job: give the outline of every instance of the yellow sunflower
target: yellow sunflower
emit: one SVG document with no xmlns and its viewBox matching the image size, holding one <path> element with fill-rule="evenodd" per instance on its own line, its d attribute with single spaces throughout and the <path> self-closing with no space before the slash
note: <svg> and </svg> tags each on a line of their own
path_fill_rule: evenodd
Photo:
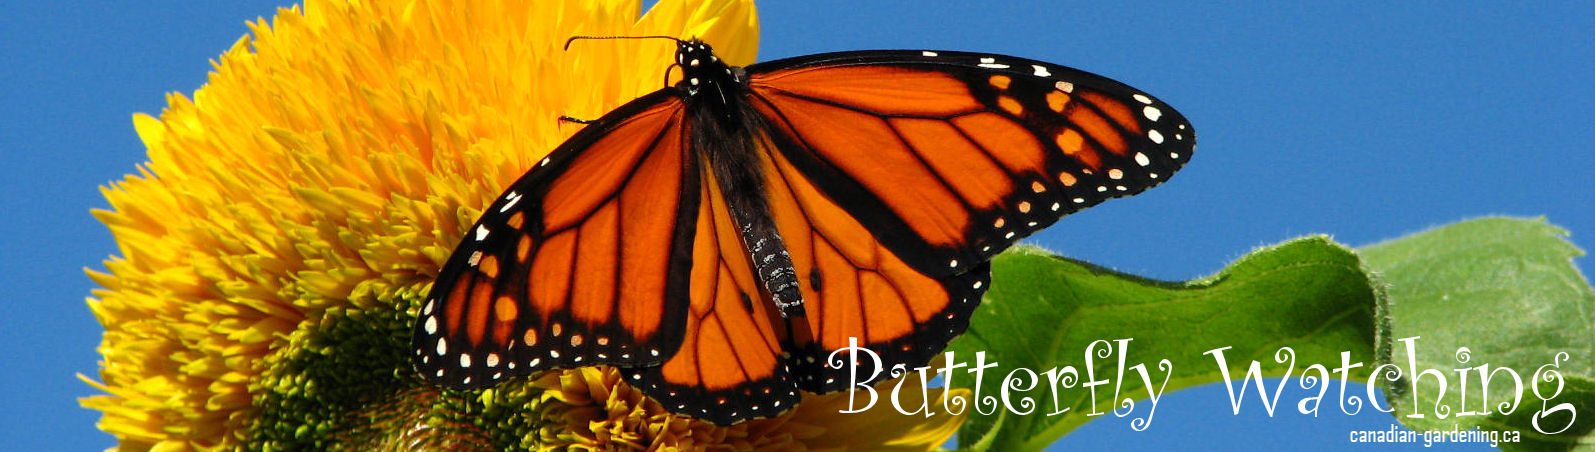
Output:
<svg viewBox="0 0 1595 452">
<path fill-rule="evenodd" d="M 591 119 L 659 86 L 674 48 L 655 41 L 617 41 L 560 49 L 574 35 L 666 35 L 703 38 L 734 65 L 754 61 L 758 22 L 751 2 L 732 0 L 662 0 L 640 19 L 638 0 L 351 2 L 310 0 L 302 9 L 281 9 L 270 24 L 263 21 L 218 59 L 207 84 L 189 98 L 175 93 L 159 118 L 137 114 L 132 122 L 148 149 L 149 162 L 135 174 L 102 190 L 113 208 L 95 213 L 116 236 L 120 256 L 108 260 L 89 305 L 106 330 L 100 349 L 104 358 L 96 386 L 107 394 L 83 399 L 84 406 L 104 412 L 99 425 L 128 450 L 352 448 L 524 449 L 931 449 L 943 443 L 963 418 L 906 416 L 886 408 L 855 415 L 837 414 L 839 395 L 811 397 L 786 416 L 722 427 L 669 414 L 601 367 L 551 373 L 477 394 L 438 391 L 412 376 L 406 350 L 415 308 L 441 264 L 480 211 L 506 186 L 577 129 L 554 119 L 562 115 Z"/>
</svg>

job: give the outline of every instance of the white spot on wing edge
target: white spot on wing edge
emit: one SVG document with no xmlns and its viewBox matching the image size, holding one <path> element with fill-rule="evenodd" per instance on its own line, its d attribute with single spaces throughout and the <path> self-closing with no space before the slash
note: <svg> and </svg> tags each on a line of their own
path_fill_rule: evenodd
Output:
<svg viewBox="0 0 1595 452">
<path fill-rule="evenodd" d="M 490 232 L 488 228 L 484 225 L 479 224 L 475 230 L 475 240 L 480 241 L 484 240 L 488 236 Z"/>
<path fill-rule="evenodd" d="M 1148 138 L 1152 141 L 1157 144 L 1162 144 L 1164 141 L 1164 137 L 1159 131 L 1155 130 L 1148 130 L 1147 134 Z"/>
<path fill-rule="evenodd" d="M 1143 108 L 1143 115 L 1148 119 L 1152 121 L 1157 121 L 1161 116 L 1161 111 L 1155 107 L 1149 105 Z"/>
<path fill-rule="evenodd" d="M 939 55 L 937 52 L 931 51 L 922 51 L 921 54 L 922 56 L 931 57 L 935 57 Z"/>
<path fill-rule="evenodd" d="M 507 201 L 505 203 L 499 210 L 500 213 L 508 212 L 521 198 L 523 196 L 511 190 L 506 196 Z"/>
<path fill-rule="evenodd" d="M 473 267 L 478 265 L 482 256 L 482 252 L 479 250 L 475 250 L 468 258 L 468 264 Z"/>
<path fill-rule="evenodd" d="M 1033 75 L 1040 77 L 1050 77 L 1051 75 L 1047 68 L 1043 66 L 1039 65 L 1032 65 L 1033 71 L 1034 69 Z"/>
<path fill-rule="evenodd" d="M 1138 152 L 1133 156 L 1136 163 L 1141 166 L 1148 166 L 1150 163 L 1150 159 L 1143 153 Z"/>
<path fill-rule="evenodd" d="M 1142 94 L 1134 94 L 1132 97 L 1136 100 L 1144 104 L 1151 105 L 1152 101 L 1149 97 Z"/>
<path fill-rule="evenodd" d="M 981 67 L 995 69 L 1006 69 L 1011 67 L 1010 65 L 998 63 L 995 62 L 995 58 L 989 57 L 980 58 L 980 62 L 977 66 Z"/>
</svg>

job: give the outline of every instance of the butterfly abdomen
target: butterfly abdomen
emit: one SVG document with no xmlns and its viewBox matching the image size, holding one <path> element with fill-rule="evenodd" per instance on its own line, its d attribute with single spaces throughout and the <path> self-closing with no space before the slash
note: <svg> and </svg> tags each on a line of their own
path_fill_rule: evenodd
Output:
<svg viewBox="0 0 1595 452">
<path fill-rule="evenodd" d="M 760 139 L 755 132 L 763 129 L 763 119 L 755 113 L 747 98 L 746 81 L 739 68 L 732 68 L 712 55 L 704 45 L 702 55 L 689 52 L 683 56 L 683 80 L 677 87 L 698 120 L 690 123 L 688 137 L 692 149 L 697 149 L 723 194 L 758 280 L 784 317 L 802 316 L 802 295 L 793 262 L 772 218 L 760 166 Z"/>
</svg>

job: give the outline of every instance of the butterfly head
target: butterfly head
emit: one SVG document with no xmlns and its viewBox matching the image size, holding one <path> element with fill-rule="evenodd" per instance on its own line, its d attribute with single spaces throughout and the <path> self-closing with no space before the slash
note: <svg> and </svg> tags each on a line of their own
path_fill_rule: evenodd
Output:
<svg viewBox="0 0 1595 452">
<path fill-rule="evenodd" d="M 676 56 L 676 64 L 682 68 L 682 80 L 676 85 L 690 96 L 695 96 L 702 92 L 719 92 L 722 96 L 732 85 L 742 83 L 745 79 L 743 69 L 731 67 L 715 55 L 711 46 L 698 39 L 679 41 Z"/>
</svg>

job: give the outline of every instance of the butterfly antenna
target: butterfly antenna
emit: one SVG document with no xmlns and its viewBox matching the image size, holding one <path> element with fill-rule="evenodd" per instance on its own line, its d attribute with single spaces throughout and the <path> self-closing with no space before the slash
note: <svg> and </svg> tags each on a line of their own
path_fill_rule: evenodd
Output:
<svg viewBox="0 0 1595 452">
<path fill-rule="evenodd" d="M 675 37 L 662 35 L 632 36 L 595 36 L 580 35 L 570 37 L 564 45 L 564 50 L 568 50 L 573 42 L 579 40 L 620 40 L 643 39 L 665 39 L 673 41 L 679 44 L 685 41 Z M 661 84 L 663 86 L 669 86 L 670 72 L 680 65 L 677 63 L 672 63 L 667 69 Z"/>
<path fill-rule="evenodd" d="M 572 43 L 577 40 L 612 40 L 635 39 L 668 39 L 680 43 L 685 41 L 672 36 L 657 35 L 641 36 L 590 36 L 580 35 L 570 37 L 564 45 L 564 50 L 568 50 Z"/>
</svg>

